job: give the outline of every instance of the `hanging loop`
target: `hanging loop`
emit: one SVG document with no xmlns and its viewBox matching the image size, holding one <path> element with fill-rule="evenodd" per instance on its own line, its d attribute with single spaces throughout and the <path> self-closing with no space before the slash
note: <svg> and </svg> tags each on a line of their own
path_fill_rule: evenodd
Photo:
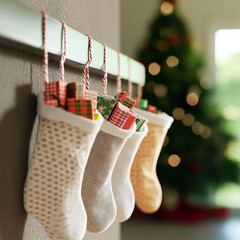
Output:
<svg viewBox="0 0 240 240">
<path fill-rule="evenodd" d="M 121 59 L 120 55 L 120 51 L 118 51 L 118 68 L 117 83 L 117 93 L 120 93 L 122 91 L 121 80 L 121 63 L 120 60 L 121 62 L 120 58 Z"/>
<path fill-rule="evenodd" d="M 67 45 L 66 34 L 67 36 L 66 24 L 64 22 L 60 21 L 62 23 L 63 31 L 63 49 L 61 57 L 59 64 L 60 72 L 61 81 L 65 81 L 64 78 L 65 69 L 64 68 L 64 64 L 66 60 Z"/>
<path fill-rule="evenodd" d="M 142 87 L 139 83 L 138 88 L 138 99 L 142 99 Z"/>
<path fill-rule="evenodd" d="M 88 38 L 89 42 L 88 51 L 88 60 L 83 70 L 83 82 L 84 88 L 85 86 L 88 91 L 89 89 L 89 84 L 90 86 L 89 79 L 89 65 L 91 64 L 92 60 L 92 39 L 90 35 L 86 34 L 85 34 Z"/>
<path fill-rule="evenodd" d="M 132 98 L 132 93 L 133 87 L 131 77 L 131 59 L 132 58 L 128 57 L 128 77 L 129 75 L 128 84 L 128 92 L 129 98 Z"/>
<path fill-rule="evenodd" d="M 102 80 L 103 84 L 103 94 L 106 95 L 107 95 L 107 48 L 106 44 L 103 44 L 104 48 L 104 58 L 103 67 L 104 75 Z"/>
<path fill-rule="evenodd" d="M 48 53 L 46 49 L 46 39 L 47 23 L 47 15 L 45 11 L 41 11 L 42 15 L 42 19 L 43 23 L 42 24 L 42 33 L 43 49 L 44 52 L 43 57 L 43 72 L 45 80 L 45 82 L 49 83 L 48 68 L 48 64 L 49 58 Z"/>
</svg>

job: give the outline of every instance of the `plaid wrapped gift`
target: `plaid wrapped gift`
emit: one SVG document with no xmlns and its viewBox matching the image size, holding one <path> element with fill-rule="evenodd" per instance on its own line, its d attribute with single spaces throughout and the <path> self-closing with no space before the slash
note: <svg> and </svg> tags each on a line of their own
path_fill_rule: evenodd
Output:
<svg viewBox="0 0 240 240">
<path fill-rule="evenodd" d="M 144 128 L 148 121 L 147 119 L 136 113 L 134 113 L 136 117 L 136 125 L 137 125 L 136 130 L 137 132 L 141 132 L 145 129 Z"/>
<path fill-rule="evenodd" d="M 96 110 L 97 106 L 97 93 L 96 91 L 88 90 L 84 89 L 84 85 L 82 83 L 78 82 L 72 82 L 67 85 L 67 98 L 84 99 L 94 100 L 93 101 L 94 107 Z"/>
<path fill-rule="evenodd" d="M 53 82 L 49 83 L 45 82 L 45 99 L 49 99 L 54 98 L 59 100 L 62 108 L 65 108 L 66 96 L 66 87 L 67 83 L 63 81 L 59 81 L 57 82 Z"/>
<path fill-rule="evenodd" d="M 122 102 L 127 98 L 127 92 L 123 91 L 119 93 L 115 96 L 115 98 L 116 100 Z"/>
<path fill-rule="evenodd" d="M 136 116 L 131 112 L 129 112 L 130 114 L 126 122 L 123 126 L 123 129 L 127 130 L 131 129 L 134 124 L 135 120 L 136 120 Z"/>
<path fill-rule="evenodd" d="M 77 115 L 80 115 L 87 118 L 92 119 L 94 118 L 94 112 L 93 101 L 91 100 L 84 99 L 80 99 L 68 98 L 66 102 L 66 107 L 68 111 L 73 113 Z"/>
<path fill-rule="evenodd" d="M 121 103 L 131 109 L 133 108 L 136 102 L 136 101 L 127 97 L 127 93 L 123 91 L 123 92 L 118 93 L 115 97 L 117 101 L 121 102 Z"/>
<path fill-rule="evenodd" d="M 116 104 L 116 99 L 111 96 L 109 96 L 101 94 L 98 93 L 97 100 L 97 108 L 98 110 L 104 118 L 104 119 L 108 120 L 108 119 L 110 116 L 113 109 Z"/>
<path fill-rule="evenodd" d="M 117 102 L 115 107 L 108 121 L 117 126 L 120 128 L 122 128 L 124 124 L 125 124 L 127 120 L 130 115 L 130 109 L 122 104 L 123 103 Z"/>
<path fill-rule="evenodd" d="M 45 103 L 48 105 L 56 107 L 58 107 L 58 103 L 57 99 L 50 98 L 52 99 L 45 99 Z"/>
</svg>

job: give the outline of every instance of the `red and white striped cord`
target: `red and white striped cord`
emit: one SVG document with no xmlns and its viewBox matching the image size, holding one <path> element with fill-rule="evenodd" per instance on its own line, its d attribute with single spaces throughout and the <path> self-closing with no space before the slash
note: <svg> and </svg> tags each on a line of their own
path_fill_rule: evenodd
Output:
<svg viewBox="0 0 240 240">
<path fill-rule="evenodd" d="M 121 66 L 120 57 L 121 59 L 120 55 L 120 51 L 118 51 L 118 68 L 117 83 L 117 93 L 120 93 L 122 91 L 121 80 Z"/>
<path fill-rule="evenodd" d="M 132 98 L 133 85 L 131 79 L 131 59 L 132 58 L 128 57 L 128 77 L 129 75 L 128 84 L 128 94 L 129 98 Z"/>
<path fill-rule="evenodd" d="M 64 44 L 63 51 L 59 64 L 60 69 L 60 73 L 61 81 L 65 81 L 64 78 L 65 69 L 64 68 L 64 64 L 66 60 L 67 44 L 66 36 L 67 34 L 66 25 L 65 23 L 61 21 L 63 29 L 63 39 L 64 37 L 63 44 Z"/>
<path fill-rule="evenodd" d="M 85 34 L 88 38 L 89 42 L 88 55 L 88 61 L 85 65 L 83 71 L 83 85 L 86 86 L 86 89 L 89 90 L 89 84 L 90 86 L 89 79 L 89 65 L 91 64 L 92 60 L 92 39 L 90 35 L 86 34 Z"/>
<path fill-rule="evenodd" d="M 41 20 L 43 20 L 42 31 L 43 48 L 44 53 L 43 58 L 43 72 L 45 80 L 45 82 L 49 83 L 48 70 L 48 53 L 46 49 L 46 39 L 47 23 L 47 15 L 45 11 L 41 11 L 43 19 Z"/>
<path fill-rule="evenodd" d="M 138 99 L 142 99 L 142 87 L 139 83 L 138 88 Z"/>
<path fill-rule="evenodd" d="M 107 95 L 107 49 L 106 44 L 103 44 L 104 48 L 104 62 L 103 67 L 104 75 L 102 80 L 103 84 L 103 94 L 106 95 Z"/>
</svg>

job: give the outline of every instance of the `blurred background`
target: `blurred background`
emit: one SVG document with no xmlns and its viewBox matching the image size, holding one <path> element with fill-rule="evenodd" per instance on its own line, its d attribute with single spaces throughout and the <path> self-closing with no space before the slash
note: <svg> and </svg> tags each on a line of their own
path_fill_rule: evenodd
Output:
<svg viewBox="0 0 240 240">
<path fill-rule="evenodd" d="M 200 1 L 184 0 L 121 0 L 121 46 L 122 52 L 139 60 L 146 66 L 147 81 L 144 90 L 143 98 L 149 98 L 149 103 L 174 117 L 175 121 L 167 136 L 158 162 L 157 171 L 163 190 L 164 197 L 162 205 L 157 213 L 150 215 L 145 215 L 136 209 L 131 219 L 122 225 L 122 239 L 146 239 L 150 240 L 161 239 L 167 240 L 178 239 L 239 240 L 240 232 L 240 129 L 240 100 L 239 96 L 240 88 L 240 30 L 239 26 L 240 18 L 239 12 L 240 4 L 239 0 L 204 0 Z"/>
</svg>

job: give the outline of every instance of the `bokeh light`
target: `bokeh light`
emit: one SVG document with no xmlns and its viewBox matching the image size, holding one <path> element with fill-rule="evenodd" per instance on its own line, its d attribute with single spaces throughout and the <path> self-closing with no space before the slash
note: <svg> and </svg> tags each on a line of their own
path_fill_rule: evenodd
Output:
<svg viewBox="0 0 240 240">
<path fill-rule="evenodd" d="M 171 14 L 172 14 L 172 13 L 174 9 L 174 8 L 173 4 L 172 4 L 168 2 L 164 1 L 161 5 L 160 9 L 162 14 L 165 16 L 167 16 Z"/>
<path fill-rule="evenodd" d="M 155 75 L 159 74 L 159 73 L 161 69 L 159 64 L 155 62 L 151 63 L 148 67 L 148 70 L 150 74 L 154 76 Z"/>
<path fill-rule="evenodd" d="M 195 120 L 195 118 L 192 114 L 189 113 L 185 114 L 185 115 L 182 121 L 184 122 L 182 123 L 186 126 L 192 126 Z"/>
<path fill-rule="evenodd" d="M 212 132 L 212 131 L 208 126 L 204 125 L 204 129 L 202 133 L 201 132 L 201 136 L 203 139 L 207 139 L 211 136 Z"/>
<path fill-rule="evenodd" d="M 207 90 L 211 88 L 213 84 L 211 80 L 209 78 L 205 77 L 203 77 L 200 81 L 200 85 L 203 89 Z"/>
<path fill-rule="evenodd" d="M 162 84 L 156 84 L 154 87 L 153 91 L 155 95 L 156 96 L 162 98 L 160 97 L 165 97 L 167 93 L 168 88 L 167 87 L 166 85 Z"/>
<path fill-rule="evenodd" d="M 185 112 L 183 108 L 175 108 L 172 113 L 174 118 L 177 120 L 182 120 L 184 118 L 185 114 Z"/>
<path fill-rule="evenodd" d="M 169 56 L 166 61 L 166 62 L 169 68 L 170 67 L 174 67 L 178 66 L 179 62 L 179 59 L 177 57 L 173 56 Z"/>
<path fill-rule="evenodd" d="M 232 105 L 228 105 L 228 106 L 224 108 L 223 113 L 224 117 L 229 120 L 239 120 L 240 118 L 240 108 L 237 106 Z"/>
<path fill-rule="evenodd" d="M 192 129 L 193 133 L 197 135 L 201 135 L 202 134 L 204 130 L 204 126 L 199 122 L 198 121 L 196 122 L 192 125 Z"/>
<path fill-rule="evenodd" d="M 176 167 L 180 164 L 181 160 L 179 156 L 175 154 L 171 155 L 168 159 L 168 162 L 170 166 L 175 167 Z"/>
<path fill-rule="evenodd" d="M 199 101 L 199 96 L 194 92 L 192 92 L 188 94 L 186 99 L 187 103 L 191 106 L 196 106 L 197 105 Z"/>
</svg>

